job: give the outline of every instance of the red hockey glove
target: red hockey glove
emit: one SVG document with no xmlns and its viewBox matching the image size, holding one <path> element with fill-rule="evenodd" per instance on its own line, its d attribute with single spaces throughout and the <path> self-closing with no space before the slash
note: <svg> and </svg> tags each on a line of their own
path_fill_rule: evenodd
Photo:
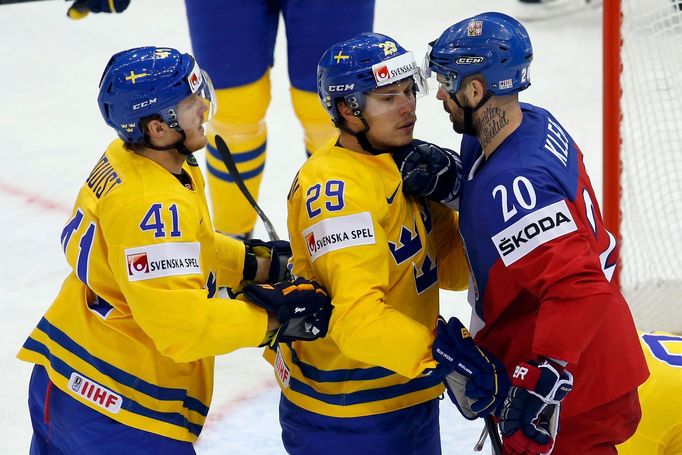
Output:
<svg viewBox="0 0 682 455">
<path fill-rule="evenodd" d="M 512 386 L 499 413 L 500 429 L 503 436 L 503 453 L 510 455 L 522 454 L 527 455 L 548 453 L 553 446 L 557 428 L 561 402 L 572 389 L 573 385 L 573 376 L 561 366 L 548 360 L 537 361 L 532 360 L 517 365 L 512 376 Z"/>
</svg>

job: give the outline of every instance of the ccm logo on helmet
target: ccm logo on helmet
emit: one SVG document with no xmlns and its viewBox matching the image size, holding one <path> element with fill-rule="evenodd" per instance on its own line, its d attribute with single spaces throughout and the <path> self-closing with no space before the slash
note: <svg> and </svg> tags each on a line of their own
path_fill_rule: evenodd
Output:
<svg viewBox="0 0 682 455">
<path fill-rule="evenodd" d="M 331 92 L 339 92 L 348 90 L 352 90 L 354 88 L 354 84 L 342 84 L 338 85 L 332 85 L 328 87 L 328 91 Z"/>
<path fill-rule="evenodd" d="M 475 56 L 463 56 L 465 57 L 460 57 L 454 62 L 457 64 L 479 64 L 485 61 L 485 57 Z"/>
<path fill-rule="evenodd" d="M 556 238 L 577 230 L 574 220 L 565 200 L 562 200 L 528 214 L 513 224 L 492 237 L 491 238 L 504 264 L 508 266 L 519 260 L 539 246 Z"/>
<path fill-rule="evenodd" d="M 137 103 L 132 106 L 132 111 L 137 110 L 142 108 L 147 107 L 157 102 L 157 98 L 152 98 L 154 99 L 149 99 L 139 103 Z"/>
</svg>

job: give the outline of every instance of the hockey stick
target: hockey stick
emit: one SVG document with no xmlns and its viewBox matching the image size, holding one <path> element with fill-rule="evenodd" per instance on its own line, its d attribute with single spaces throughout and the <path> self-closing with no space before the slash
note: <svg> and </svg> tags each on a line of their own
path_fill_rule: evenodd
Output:
<svg viewBox="0 0 682 455">
<path fill-rule="evenodd" d="M 271 222 L 255 200 L 246 186 L 237 168 L 232 155 L 227 145 L 220 135 L 216 135 L 215 138 L 216 147 L 228 171 L 244 196 L 254 209 L 263 222 L 270 240 L 280 240 Z"/>
<path fill-rule="evenodd" d="M 24 3 L 36 1 L 40 1 L 38 0 L 0 0 L 0 5 L 12 4 L 19 3 Z"/>
<path fill-rule="evenodd" d="M 492 451 L 494 455 L 502 455 L 502 441 L 500 437 L 496 422 L 492 416 L 489 415 L 484 418 L 486 428 L 491 440 Z"/>
<path fill-rule="evenodd" d="M 25 3 L 37 1 L 43 1 L 41 0 L 0 0 L 0 5 L 13 4 L 21 3 Z M 78 4 L 82 4 L 86 5 L 87 4 L 87 0 L 77 0 L 73 3 Z M 68 1 L 70 0 L 65 0 Z"/>
</svg>

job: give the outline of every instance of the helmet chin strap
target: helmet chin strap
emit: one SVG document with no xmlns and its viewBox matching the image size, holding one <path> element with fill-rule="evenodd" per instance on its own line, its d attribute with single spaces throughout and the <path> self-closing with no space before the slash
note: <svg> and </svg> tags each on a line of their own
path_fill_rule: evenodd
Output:
<svg viewBox="0 0 682 455">
<path fill-rule="evenodd" d="M 167 146 L 158 146 L 154 145 L 145 137 L 143 143 L 145 147 L 156 150 L 162 151 L 171 150 L 175 149 L 181 154 L 186 156 L 192 153 L 185 145 L 186 133 L 181 129 L 174 130 L 182 136 L 179 140 L 172 144 Z"/>
<path fill-rule="evenodd" d="M 487 91 L 481 100 L 476 106 L 472 108 L 463 106 L 459 101 L 455 95 L 455 93 L 449 93 L 450 98 L 452 99 L 459 108 L 463 110 L 465 123 L 464 128 L 464 133 L 473 136 L 477 136 L 477 131 L 475 126 L 473 122 L 473 113 L 482 107 L 491 97 L 492 93 Z"/>
<path fill-rule="evenodd" d="M 378 149 L 372 145 L 368 138 L 366 133 L 368 132 L 370 128 L 368 123 L 365 118 L 361 114 L 357 115 L 353 114 L 362 121 L 363 125 L 363 129 L 358 132 L 351 131 L 345 124 L 335 125 L 340 129 L 349 134 L 353 136 L 357 139 L 360 146 L 366 151 L 374 155 L 378 155 L 383 153 L 387 153 L 387 151 Z"/>
</svg>

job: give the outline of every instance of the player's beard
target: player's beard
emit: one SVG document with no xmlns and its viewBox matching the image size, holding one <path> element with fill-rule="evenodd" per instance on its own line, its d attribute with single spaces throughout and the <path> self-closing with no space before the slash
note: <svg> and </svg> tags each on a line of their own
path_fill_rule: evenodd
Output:
<svg viewBox="0 0 682 455">
<path fill-rule="evenodd" d="M 458 112 L 455 114 L 449 103 L 443 102 L 443 107 L 445 111 L 449 114 L 449 119 L 452 125 L 454 131 L 459 134 L 463 134 L 465 130 L 464 115 L 463 109 L 462 109 L 455 105 L 454 108 Z"/>
</svg>

